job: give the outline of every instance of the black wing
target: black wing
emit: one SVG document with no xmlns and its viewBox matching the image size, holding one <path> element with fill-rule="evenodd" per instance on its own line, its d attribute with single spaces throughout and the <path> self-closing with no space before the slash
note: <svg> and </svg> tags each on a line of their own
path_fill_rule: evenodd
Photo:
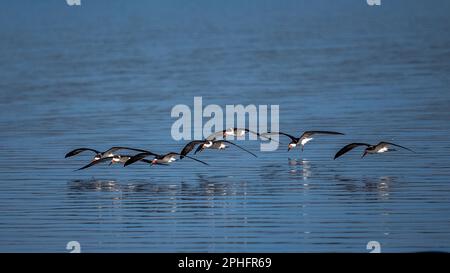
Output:
<svg viewBox="0 0 450 273">
<path fill-rule="evenodd" d="M 221 142 L 229 143 L 229 144 L 233 145 L 242 150 L 254 156 L 254 157 L 258 157 L 255 154 L 248 150 L 232 142 L 225 140 L 221 140 Z"/>
<path fill-rule="evenodd" d="M 240 131 L 244 131 L 248 133 L 251 133 L 259 137 L 266 138 L 267 140 L 271 140 L 271 139 L 263 135 L 253 131 L 246 128 L 233 128 L 233 131 L 236 132 L 240 130 Z M 226 130 L 219 131 L 212 134 L 207 137 L 206 140 L 209 140 L 214 141 L 217 137 L 222 136 L 223 136 L 224 133 L 230 129 L 224 129 Z"/>
<path fill-rule="evenodd" d="M 144 153 L 140 153 L 133 156 L 124 163 L 124 167 L 125 167 L 138 161 L 142 160 L 146 157 L 151 156 L 160 156 L 160 155 L 150 152 L 142 152 Z"/>
<path fill-rule="evenodd" d="M 111 153 L 115 152 L 119 150 L 128 150 L 140 152 L 142 153 L 147 152 L 151 153 L 150 151 L 146 150 L 133 148 L 127 147 L 119 147 L 115 146 L 117 147 L 112 147 L 105 151 L 104 154 Z"/>
<path fill-rule="evenodd" d="M 205 162 L 189 156 L 185 155 L 184 157 L 188 158 L 203 164 L 205 165 L 209 165 L 209 164 Z M 181 154 L 175 152 L 171 152 L 165 155 L 166 156 L 172 154 L 172 155 L 176 155 L 181 156 Z"/>
<path fill-rule="evenodd" d="M 335 156 L 334 159 L 336 159 L 346 153 L 355 148 L 359 146 L 367 146 L 367 147 L 371 146 L 370 144 L 362 143 L 352 143 L 345 146 L 338 151 Z"/>
<path fill-rule="evenodd" d="M 189 153 L 194 149 L 196 145 L 203 143 L 205 143 L 205 141 L 203 140 L 194 140 L 185 145 L 184 147 L 180 153 L 180 159 L 181 159 Z"/>
<path fill-rule="evenodd" d="M 203 145 L 199 145 L 195 151 L 194 154 L 196 154 L 202 150 Z M 180 157 L 181 159 L 181 156 Z"/>
<path fill-rule="evenodd" d="M 244 128 L 246 129 L 235 128 L 235 130 L 243 130 L 249 133 L 255 134 L 256 135 L 261 138 L 266 138 L 264 139 L 274 141 L 279 143 L 279 142 L 275 140 L 270 138 L 271 137 L 268 137 L 263 134 L 258 133 L 251 130 Z"/>
<path fill-rule="evenodd" d="M 297 142 L 299 141 L 299 138 L 297 138 L 289 134 L 281 132 L 267 132 L 262 134 L 263 136 L 268 135 L 276 135 L 274 134 L 283 135 L 289 137 L 292 141 Z M 269 139 L 271 140 L 270 137 Z"/>
<path fill-rule="evenodd" d="M 102 158 L 98 160 L 93 161 L 90 163 L 76 170 L 77 171 L 85 169 L 100 163 L 111 160 L 114 158 L 112 157 L 106 157 Z"/>
<path fill-rule="evenodd" d="M 250 130 L 246 128 L 234 128 L 235 131 L 243 130 L 248 133 L 251 133 L 260 137 L 261 137 L 261 134 L 258 133 L 254 131 Z"/>
<path fill-rule="evenodd" d="M 150 163 L 148 164 L 152 163 L 152 160 L 143 159 L 139 160 L 145 163 Z M 134 156 L 129 156 L 128 155 L 129 159 L 132 159 L 130 158 Z"/>
<path fill-rule="evenodd" d="M 414 153 L 415 153 L 414 151 L 406 147 L 396 144 L 388 142 L 385 142 L 384 141 L 380 142 L 378 145 L 377 143 L 377 147 L 379 145 L 390 145 L 402 148 Z"/>
<path fill-rule="evenodd" d="M 100 152 L 94 149 L 88 148 L 79 148 L 75 149 L 69 152 L 65 155 L 65 158 L 71 157 L 77 155 L 82 152 L 87 151 L 91 151 L 95 153 L 95 154 L 99 154 Z"/>
<path fill-rule="evenodd" d="M 305 131 L 300 138 L 305 137 L 309 137 L 315 134 L 320 134 L 337 135 L 344 135 L 343 133 L 332 131 Z"/>
</svg>

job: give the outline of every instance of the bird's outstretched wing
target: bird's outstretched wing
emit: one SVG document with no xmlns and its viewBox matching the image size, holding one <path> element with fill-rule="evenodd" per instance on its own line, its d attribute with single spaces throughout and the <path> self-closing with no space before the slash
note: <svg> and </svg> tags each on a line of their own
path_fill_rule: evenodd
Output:
<svg viewBox="0 0 450 273">
<path fill-rule="evenodd" d="M 209 165 L 209 164 L 205 162 L 189 156 L 185 155 L 183 156 L 192 160 L 196 161 L 205 165 Z M 171 152 L 167 154 L 163 157 L 168 156 L 170 156 L 177 155 L 181 157 L 181 154 L 175 152 Z"/>
<path fill-rule="evenodd" d="M 246 128 L 234 128 L 235 131 L 238 135 L 238 132 L 245 131 L 245 132 L 253 134 L 259 137 L 263 137 L 268 139 L 267 137 L 263 136 L 257 132 L 250 130 Z"/>
<path fill-rule="evenodd" d="M 346 153 L 355 148 L 359 146 L 365 146 L 369 147 L 370 145 L 371 144 L 361 143 L 352 143 L 345 146 L 338 151 L 335 156 L 334 159 L 336 159 Z"/>
<path fill-rule="evenodd" d="M 151 156 L 160 156 L 160 155 L 150 152 L 143 152 L 138 154 L 137 154 L 133 156 L 124 163 L 124 167 L 125 167 L 138 161 L 142 160 L 146 157 Z M 151 163 L 151 162 L 152 161 L 148 162 Z M 146 162 L 145 160 L 144 162 Z"/>
<path fill-rule="evenodd" d="M 250 130 L 246 128 L 233 128 L 237 135 L 238 134 L 239 135 L 240 134 L 238 133 L 243 131 L 248 133 L 251 134 L 255 135 L 261 138 L 263 138 L 267 140 L 271 140 L 277 142 L 276 140 L 272 139 L 271 138 L 257 132 Z"/>
<path fill-rule="evenodd" d="M 79 154 L 85 151 L 90 151 L 96 153 L 94 154 L 99 154 L 100 152 L 94 149 L 88 148 L 78 148 L 76 149 L 75 149 L 69 152 L 65 155 L 65 158 L 71 157 Z"/>
<path fill-rule="evenodd" d="M 103 157 L 105 158 L 100 158 L 102 159 L 95 160 L 84 166 L 76 170 L 77 171 L 85 169 L 100 163 L 108 161 L 113 159 L 113 157 Z"/>
<path fill-rule="evenodd" d="M 202 150 L 203 146 L 204 145 L 199 145 L 195 151 L 194 154 L 196 154 Z"/>
<path fill-rule="evenodd" d="M 221 131 L 215 132 L 210 135 L 205 139 L 208 140 L 213 141 L 218 137 L 222 137 L 224 132 L 227 130 L 223 130 Z"/>
<path fill-rule="evenodd" d="M 271 140 L 269 137 L 265 136 L 264 135 L 254 131 L 250 130 L 246 128 L 230 128 L 230 129 L 227 129 L 216 132 L 210 135 L 205 139 L 208 140 L 212 140 L 210 141 L 216 140 L 217 137 L 223 137 L 223 134 L 228 131 L 232 129 L 235 134 L 239 135 L 239 132 L 243 132 L 242 131 L 253 134 L 261 138 L 265 138 L 267 140 Z M 275 139 L 274 141 L 276 141 Z"/>
<path fill-rule="evenodd" d="M 308 137 L 308 138 L 313 135 L 315 134 L 319 134 L 336 135 L 344 135 L 343 133 L 332 131 L 305 131 L 301 136 L 300 138 Z"/>
<path fill-rule="evenodd" d="M 181 159 L 189 153 L 194 149 L 196 145 L 203 143 L 205 143 L 205 141 L 203 140 L 194 140 L 185 145 L 184 147 L 180 153 L 180 159 Z"/>
<path fill-rule="evenodd" d="M 265 137 L 269 136 L 270 135 L 283 135 L 289 137 L 292 141 L 297 142 L 299 141 L 299 138 L 297 138 L 289 134 L 281 132 L 268 132 L 266 133 L 262 133 L 261 135 Z M 270 140 L 272 139 L 270 138 L 269 138 Z"/>
<path fill-rule="evenodd" d="M 220 140 L 220 142 L 224 142 L 235 146 L 240 149 L 254 156 L 255 157 L 257 157 L 256 154 L 255 154 L 248 150 L 232 142 L 225 140 Z"/>
<path fill-rule="evenodd" d="M 377 145 L 377 146 L 382 145 L 383 145 L 390 146 L 388 145 L 399 147 L 407 150 L 411 152 L 415 153 L 414 151 L 406 147 L 396 144 L 388 142 L 383 141 L 378 144 Z"/>
<path fill-rule="evenodd" d="M 143 153 L 146 152 L 151 152 L 147 150 L 133 148 L 127 147 L 119 147 L 115 146 L 117 147 L 112 147 L 105 151 L 104 154 L 112 153 L 116 152 L 120 150 L 129 150 Z"/>
<path fill-rule="evenodd" d="M 142 162 L 149 163 L 149 164 L 153 161 L 145 159 L 141 159 Z"/>
</svg>

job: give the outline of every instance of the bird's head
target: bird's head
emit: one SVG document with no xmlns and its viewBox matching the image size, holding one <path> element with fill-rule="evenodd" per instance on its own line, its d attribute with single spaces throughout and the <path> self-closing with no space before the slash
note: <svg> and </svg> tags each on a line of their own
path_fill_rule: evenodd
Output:
<svg viewBox="0 0 450 273">
<path fill-rule="evenodd" d="M 208 141 L 201 145 L 201 149 L 207 148 L 212 146 L 213 145 L 213 141 L 209 141 L 211 140 Z"/>
<path fill-rule="evenodd" d="M 375 144 L 374 146 L 370 146 L 365 149 L 363 155 L 360 157 L 362 158 L 366 156 L 367 154 L 372 153 L 375 151 L 376 147 Z"/>
<path fill-rule="evenodd" d="M 288 144 L 288 151 L 289 151 L 294 148 L 295 148 L 297 144 L 293 142 L 292 142 Z"/>
<path fill-rule="evenodd" d="M 114 155 L 111 162 L 114 163 L 119 163 L 121 159 L 121 156 L 119 155 Z"/>
<path fill-rule="evenodd" d="M 157 160 L 159 159 L 155 158 L 151 161 L 151 165 L 153 165 L 157 164 Z"/>
<path fill-rule="evenodd" d="M 223 138 L 226 138 L 226 136 L 231 135 L 231 136 L 235 134 L 235 132 L 234 128 L 230 128 L 226 129 L 223 133 Z"/>
</svg>

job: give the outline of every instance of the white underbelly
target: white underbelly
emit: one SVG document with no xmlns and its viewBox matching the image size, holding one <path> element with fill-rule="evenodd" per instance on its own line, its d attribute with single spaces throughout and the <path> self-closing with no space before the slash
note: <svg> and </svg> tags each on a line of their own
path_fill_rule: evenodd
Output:
<svg viewBox="0 0 450 273">
<path fill-rule="evenodd" d="M 202 145 L 204 146 L 202 147 L 206 148 L 210 148 L 213 144 L 212 142 L 209 142 Z"/>
<path fill-rule="evenodd" d="M 377 153 L 383 153 L 388 151 L 388 147 L 384 147 L 380 149 L 379 149 Z"/>
<path fill-rule="evenodd" d="M 235 136 L 235 135 L 234 131 L 226 131 L 225 134 L 227 136 Z"/>
<path fill-rule="evenodd" d="M 301 145 L 304 145 L 313 139 L 314 138 L 305 138 L 301 140 Z"/>
</svg>

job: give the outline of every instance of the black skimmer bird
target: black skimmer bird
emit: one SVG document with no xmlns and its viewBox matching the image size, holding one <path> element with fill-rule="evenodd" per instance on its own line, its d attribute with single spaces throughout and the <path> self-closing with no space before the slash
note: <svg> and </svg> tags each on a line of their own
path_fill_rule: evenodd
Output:
<svg viewBox="0 0 450 273">
<path fill-rule="evenodd" d="M 94 160 L 88 164 L 76 170 L 76 171 L 85 169 L 93 166 L 100 163 L 110 161 L 109 165 L 120 163 L 126 164 L 124 163 L 134 156 L 130 155 L 121 155 L 115 154 L 117 155 L 106 157 L 104 157 L 97 160 Z M 143 159 L 139 160 L 146 163 L 151 163 L 151 161 L 149 160 Z"/>
<path fill-rule="evenodd" d="M 344 135 L 343 133 L 331 131 L 306 131 L 298 138 L 286 133 L 280 132 L 271 132 L 260 134 L 264 136 L 271 135 L 277 135 L 275 134 L 283 135 L 288 137 L 292 140 L 291 141 L 288 145 L 288 151 L 296 147 L 300 144 L 303 152 L 305 144 L 312 140 L 314 135 L 321 135 L 319 134 L 326 135 Z"/>
<path fill-rule="evenodd" d="M 94 149 L 88 148 L 78 148 L 71 151 L 66 154 L 65 157 L 66 158 L 74 156 L 86 151 L 89 151 L 95 153 L 94 159 L 92 160 L 98 160 L 105 157 L 113 157 L 115 152 L 119 151 L 120 150 L 129 150 L 139 152 L 149 152 L 146 150 L 138 149 L 126 147 L 113 147 L 103 152 L 98 151 Z"/>
<path fill-rule="evenodd" d="M 389 146 L 393 146 L 408 150 L 409 151 L 414 152 L 414 151 L 410 149 L 403 146 L 388 142 L 386 142 L 382 141 L 375 145 L 373 145 L 365 143 L 352 143 L 345 146 L 337 152 L 334 158 L 335 159 L 336 159 L 346 153 L 355 148 L 359 146 L 366 146 L 364 152 L 361 157 L 362 158 L 368 154 L 375 154 L 387 152 L 392 151 L 397 151 Z"/>
<path fill-rule="evenodd" d="M 246 133 L 253 134 L 261 138 L 264 138 L 268 140 L 272 140 L 270 138 L 263 136 L 262 135 L 258 133 L 253 131 L 246 128 L 229 128 L 224 130 L 216 132 L 207 137 L 206 140 L 216 140 L 217 137 L 221 137 L 225 138 L 229 136 L 233 136 L 240 137 L 244 136 Z"/>
<path fill-rule="evenodd" d="M 200 152 L 205 149 L 212 149 L 221 150 L 225 149 L 230 146 L 226 145 L 228 144 L 232 145 L 254 156 L 254 157 L 258 157 L 255 154 L 244 148 L 236 144 L 226 140 L 194 140 L 185 145 L 180 154 L 180 159 L 181 159 L 194 149 L 196 145 L 199 145 L 194 154 Z"/>
<path fill-rule="evenodd" d="M 150 156 L 154 156 L 154 159 L 149 162 L 152 165 L 166 165 L 171 163 L 177 160 L 177 157 L 181 156 L 181 154 L 173 152 L 170 152 L 166 154 L 157 154 L 150 152 L 144 152 L 135 155 L 125 162 L 124 167 L 134 163 L 143 159 L 146 157 Z M 191 157 L 186 155 L 183 156 L 186 157 L 195 161 L 196 161 L 205 165 L 210 165 L 205 162 Z"/>
</svg>

